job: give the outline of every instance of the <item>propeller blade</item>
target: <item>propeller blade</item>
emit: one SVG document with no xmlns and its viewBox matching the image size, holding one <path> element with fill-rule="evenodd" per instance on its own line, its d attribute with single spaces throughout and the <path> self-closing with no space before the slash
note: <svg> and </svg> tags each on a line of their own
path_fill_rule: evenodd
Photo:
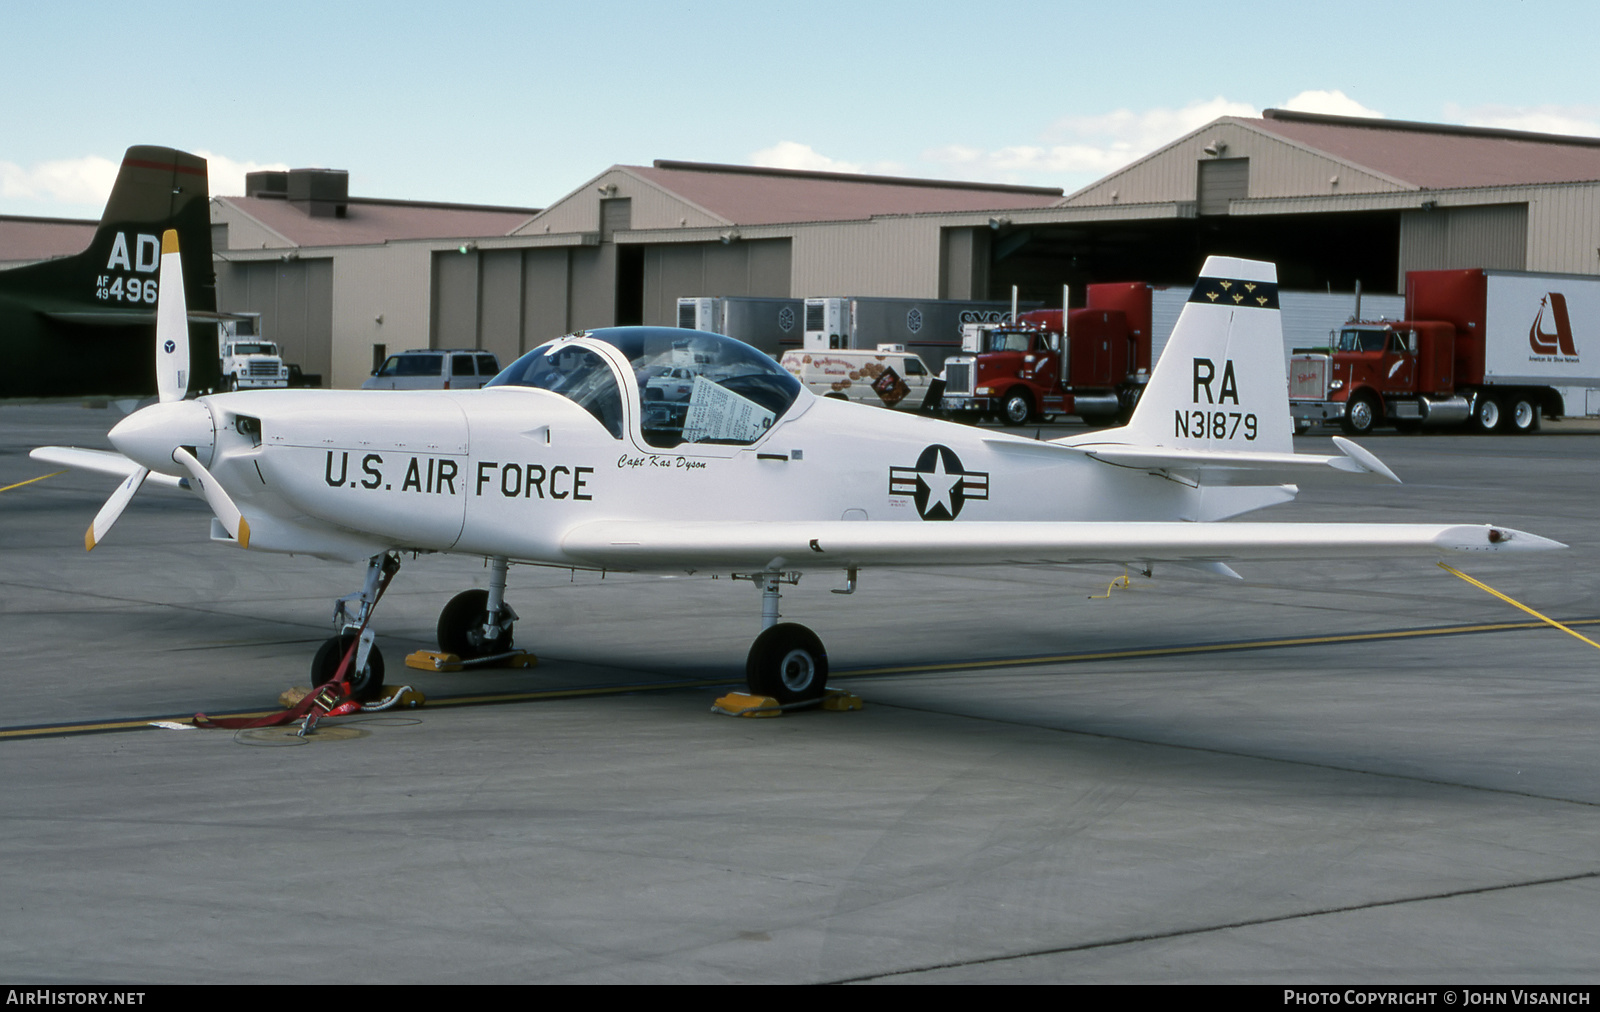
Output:
<svg viewBox="0 0 1600 1012">
<path fill-rule="evenodd" d="M 91 551 L 103 540 L 122 513 L 128 503 L 150 473 L 147 468 L 137 467 L 113 493 L 102 507 L 85 533 L 85 551 Z"/>
<path fill-rule="evenodd" d="M 215 515 L 229 534 L 243 548 L 249 548 L 250 526 L 238 508 L 207 469 L 192 454 L 182 447 L 173 450 L 173 459 L 187 468 Z"/>
<path fill-rule="evenodd" d="M 163 232 L 159 272 L 156 334 L 156 367 L 159 402 L 180 401 L 186 396 L 190 361 L 188 318 L 177 232 L 171 229 Z"/>
</svg>

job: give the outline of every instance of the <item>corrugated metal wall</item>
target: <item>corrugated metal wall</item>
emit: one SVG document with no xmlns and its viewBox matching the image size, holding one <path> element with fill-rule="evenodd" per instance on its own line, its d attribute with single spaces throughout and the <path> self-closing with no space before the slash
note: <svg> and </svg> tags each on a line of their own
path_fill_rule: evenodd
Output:
<svg viewBox="0 0 1600 1012">
<path fill-rule="evenodd" d="M 943 299 L 968 300 L 986 297 L 988 292 L 991 240 L 992 230 L 986 227 L 969 227 L 965 228 L 945 228 L 941 230 L 941 257 L 939 297 Z"/>
<path fill-rule="evenodd" d="M 792 296 L 801 297 L 850 295 L 925 298 L 937 298 L 941 285 L 941 221 L 933 216 L 797 227 L 794 234 Z"/>
<path fill-rule="evenodd" d="M 328 376 L 332 370 L 333 318 L 333 261 L 319 258 L 290 261 L 265 261 L 218 263 L 218 308 L 222 311 L 261 312 L 264 337 L 278 343 L 286 361 L 299 364 L 304 372 Z"/>
<path fill-rule="evenodd" d="M 1464 268 L 1526 269 L 1528 244 L 1528 204 L 1518 203 L 1465 207 L 1444 207 L 1404 212 L 1401 216 L 1399 286 L 1403 290 L 1405 273 L 1412 270 Z"/>
<path fill-rule="evenodd" d="M 791 242 L 787 239 L 761 239 L 732 242 L 661 244 L 644 247 L 644 324 L 659 326 L 676 326 L 676 304 L 679 297 L 747 296 L 785 298 L 790 296 Z"/>
<path fill-rule="evenodd" d="M 1207 127 L 1079 192 L 1067 201 L 1069 206 L 1185 201 L 1196 200 L 1197 166 L 1213 160 L 1203 149 L 1218 140 L 1226 145 L 1225 158 L 1247 158 L 1251 161 L 1248 197 L 1253 198 L 1396 191 L 1408 189 L 1380 176 L 1354 169 L 1337 161 L 1236 123 L 1218 123 Z"/>
</svg>

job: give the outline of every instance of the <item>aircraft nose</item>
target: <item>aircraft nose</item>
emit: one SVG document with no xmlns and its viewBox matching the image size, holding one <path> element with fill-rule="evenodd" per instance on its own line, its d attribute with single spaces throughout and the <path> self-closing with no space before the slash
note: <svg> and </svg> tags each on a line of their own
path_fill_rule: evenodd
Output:
<svg viewBox="0 0 1600 1012">
<path fill-rule="evenodd" d="M 208 407 L 196 400 L 157 403 L 131 414 L 111 429 L 109 439 L 118 451 L 145 467 L 166 473 L 185 474 L 184 468 L 173 461 L 173 450 L 178 447 L 192 447 L 198 460 L 205 466 L 211 466 L 215 439 L 214 419 Z"/>
</svg>

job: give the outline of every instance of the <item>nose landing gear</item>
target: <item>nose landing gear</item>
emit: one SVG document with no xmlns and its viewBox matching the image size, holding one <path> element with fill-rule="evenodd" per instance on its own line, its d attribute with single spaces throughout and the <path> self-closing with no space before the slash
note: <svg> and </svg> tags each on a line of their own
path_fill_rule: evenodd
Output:
<svg viewBox="0 0 1600 1012">
<path fill-rule="evenodd" d="M 321 645 L 313 659 L 310 673 L 314 688 L 336 679 L 343 670 L 351 697 L 362 702 L 378 699 L 384 684 L 384 665 L 381 653 L 374 644 L 374 633 L 369 624 L 372 613 L 401 564 L 399 555 L 393 551 L 374 556 L 369 560 L 363 590 L 336 601 L 333 618 L 336 634 Z"/>
</svg>

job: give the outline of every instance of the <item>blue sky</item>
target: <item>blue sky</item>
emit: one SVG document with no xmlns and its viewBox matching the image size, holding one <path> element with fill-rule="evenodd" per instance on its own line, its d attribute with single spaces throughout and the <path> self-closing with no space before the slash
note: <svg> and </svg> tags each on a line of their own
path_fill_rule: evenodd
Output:
<svg viewBox="0 0 1600 1012">
<path fill-rule="evenodd" d="M 164 144 L 204 154 L 212 160 L 213 192 L 240 192 L 246 168 L 319 166 L 348 169 L 355 195 L 546 206 L 611 164 L 667 158 L 1029 183 L 1075 189 L 1211 119 L 1275 106 L 1600 135 L 1600 102 L 1593 65 L 1600 5 L 1541 1 L 1230 4 L 1018 2 L 955 3 L 789 2 L 385 3 L 65 3 L 9 5 L 1 18 L 8 44 L 0 69 L 0 213 L 97 217 L 123 149 L 132 144 Z"/>
</svg>

